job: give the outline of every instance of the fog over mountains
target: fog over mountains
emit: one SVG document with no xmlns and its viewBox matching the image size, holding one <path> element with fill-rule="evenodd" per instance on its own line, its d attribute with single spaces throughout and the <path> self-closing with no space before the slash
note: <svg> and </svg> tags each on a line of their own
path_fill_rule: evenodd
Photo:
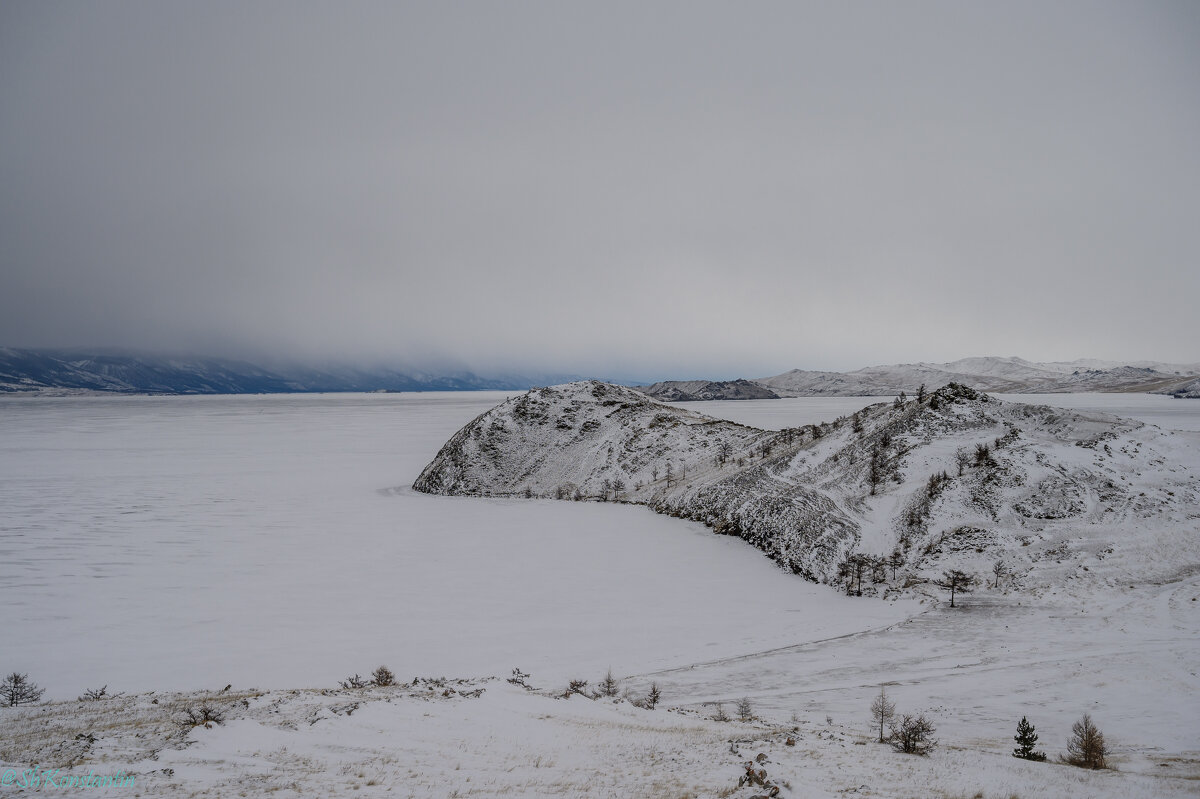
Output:
<svg viewBox="0 0 1200 799">
<path fill-rule="evenodd" d="M 576 378 L 572 375 L 520 374 L 491 374 L 484 376 L 468 371 L 435 371 L 409 368 L 363 367 L 340 364 L 311 365 L 288 364 L 265 367 L 244 361 L 196 356 L 174 356 L 122 351 L 40 350 L 0 348 L 0 392 L 76 393 L 96 391 L 101 392 L 151 394 L 219 394 L 396 391 L 524 390 L 534 385 L 553 383 Z"/>
</svg>

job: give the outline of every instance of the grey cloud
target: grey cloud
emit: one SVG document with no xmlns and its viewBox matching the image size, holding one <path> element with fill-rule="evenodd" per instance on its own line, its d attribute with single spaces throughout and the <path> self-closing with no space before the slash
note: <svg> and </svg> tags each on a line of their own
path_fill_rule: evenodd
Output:
<svg viewBox="0 0 1200 799">
<path fill-rule="evenodd" d="M 453 360 L 470 365 L 667 376 L 767 374 L 794 367 L 843 367 L 988 353 L 1050 359 L 1086 356 L 1196 361 L 1200 190 L 1199 13 L 1190 3 L 496 4 L 134 3 L 5 3 L 0 23 L 0 343 L 16 346 L 112 345 L 187 348 L 215 353 Z"/>
</svg>

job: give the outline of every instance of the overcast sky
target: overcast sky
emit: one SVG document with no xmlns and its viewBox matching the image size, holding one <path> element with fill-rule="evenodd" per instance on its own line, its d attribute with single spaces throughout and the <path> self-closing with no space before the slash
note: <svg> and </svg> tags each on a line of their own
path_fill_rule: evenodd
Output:
<svg viewBox="0 0 1200 799">
<path fill-rule="evenodd" d="M 0 3 L 0 346 L 122 346 L 227 355 L 449 361 L 478 369 L 517 368 L 643 377 L 762 376 L 795 368 L 837 368 L 993 354 L 1044 360 L 1084 357 L 1200 360 L 1200 3 L 1116 2 L 563 3 L 21 2 Z"/>
</svg>

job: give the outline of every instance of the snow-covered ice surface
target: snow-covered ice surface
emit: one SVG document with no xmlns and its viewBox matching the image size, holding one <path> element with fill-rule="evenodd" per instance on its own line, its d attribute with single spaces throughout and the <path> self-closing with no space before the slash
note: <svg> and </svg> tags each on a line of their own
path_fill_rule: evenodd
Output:
<svg viewBox="0 0 1200 799">
<path fill-rule="evenodd" d="M 0 766 L 57 765 L 78 773 L 136 772 L 137 795 L 642 796 L 752 796 L 760 789 L 733 791 L 745 760 L 761 751 L 784 796 L 968 797 L 1174 797 L 1200 794 L 1200 573 L 1188 562 L 1173 576 L 1121 586 L 1080 568 L 1093 562 L 1064 557 L 1061 586 L 1036 592 L 981 591 L 952 611 L 934 596 L 923 604 L 847 598 L 784 573 L 744 542 L 641 508 L 609 504 L 422 496 L 405 488 L 451 434 L 507 394 L 0 399 L 0 605 L 5 611 L 0 671 L 26 671 L 58 701 L 98 685 L 138 694 L 104 702 L 0 710 Z M 1063 750 L 1071 723 L 1087 710 L 1106 733 L 1120 772 L 1094 773 L 1009 758 L 1016 721 L 1027 714 L 1051 756 Z M 928 759 L 899 755 L 870 742 L 869 699 L 884 682 L 902 710 L 928 712 L 943 743 Z M 527 670 L 538 688 L 561 688 L 568 676 L 597 680 L 608 666 L 637 692 L 656 679 L 665 693 L 659 711 L 527 693 L 501 680 L 514 665 Z M 703 412 L 773 429 L 835 418 L 866 404 L 847 397 L 700 404 Z M 1200 405 L 1162 397 L 1059 395 L 1035 400 L 1134 416 L 1169 430 L 1200 430 Z M 420 675 L 480 678 L 470 683 L 347 692 L 319 690 L 387 662 L 404 681 Z M 207 698 L 225 709 L 228 723 L 179 735 L 180 712 Z M 731 705 L 742 695 L 752 699 L 759 723 L 711 722 L 712 701 Z M 1179 451 L 1200 451 L 1196 432 L 1179 432 Z M 204 687 L 214 694 L 164 695 Z M 797 746 L 783 745 L 793 725 Z"/>
<path fill-rule="evenodd" d="M 1166 395 L 1126 393 L 1060 393 L 1056 394 L 995 394 L 1000 399 L 1086 411 L 1097 411 L 1135 419 L 1170 430 L 1200 431 L 1200 404 L 1190 399 L 1177 399 Z"/>
<path fill-rule="evenodd" d="M 506 673 L 514 666 L 560 677 L 609 665 L 632 672 L 889 625 L 907 615 L 904 606 L 863 606 L 783 573 L 746 544 L 636 507 L 500 500 L 463 501 L 419 494 L 405 487 L 456 427 L 507 395 L 489 394 L 9 399 L 0 402 L 0 480 L 5 488 L 0 526 L 0 602 L 8 611 L 6 641 L 54 642 L 8 649 L 2 666 L 32 673 L 59 699 L 106 682 L 115 688 L 185 689 L 212 684 L 322 686 L 385 662 L 404 674 L 477 675 Z"/>
</svg>

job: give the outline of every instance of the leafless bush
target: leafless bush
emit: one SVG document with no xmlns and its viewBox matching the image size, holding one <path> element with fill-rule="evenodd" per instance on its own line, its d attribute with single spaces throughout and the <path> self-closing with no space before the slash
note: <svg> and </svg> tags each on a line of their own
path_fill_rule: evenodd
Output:
<svg viewBox="0 0 1200 799">
<path fill-rule="evenodd" d="M 901 717 L 899 724 L 893 724 L 891 728 L 891 743 L 896 750 L 907 753 L 922 755 L 926 755 L 935 748 L 938 742 L 931 738 L 936 729 L 924 715 L 914 716 L 906 714 Z"/>
<path fill-rule="evenodd" d="M 720 722 L 728 722 L 731 720 L 724 708 L 723 703 L 718 703 L 716 712 L 714 713 L 713 720 Z"/>
<path fill-rule="evenodd" d="M 372 684 L 379 687 L 387 687 L 395 684 L 395 677 L 392 671 L 384 665 L 380 665 L 372 674 Z"/>
<path fill-rule="evenodd" d="M 98 689 L 87 689 L 84 694 L 78 697 L 78 701 L 95 701 L 118 698 L 124 694 L 120 693 L 111 694 L 107 692 L 107 684 Z"/>
<path fill-rule="evenodd" d="M 528 685 L 529 674 L 522 671 L 518 668 L 513 668 L 512 675 L 507 681 L 512 684 L 518 685 L 527 689 L 528 690 L 532 690 L 532 686 Z"/>
<path fill-rule="evenodd" d="M 751 702 L 746 696 L 737 701 L 736 710 L 739 720 L 743 722 L 747 722 L 753 720 L 753 707 Z"/>
<path fill-rule="evenodd" d="M 361 677 L 357 673 L 343 681 L 340 684 L 343 689 L 361 689 L 368 686 L 369 682 Z"/>
<path fill-rule="evenodd" d="M 223 724 L 225 715 L 219 710 L 208 704 L 204 704 L 197 708 L 188 708 L 181 723 L 181 727 L 186 731 L 198 726 L 203 726 L 210 729 L 213 724 Z"/>
</svg>

